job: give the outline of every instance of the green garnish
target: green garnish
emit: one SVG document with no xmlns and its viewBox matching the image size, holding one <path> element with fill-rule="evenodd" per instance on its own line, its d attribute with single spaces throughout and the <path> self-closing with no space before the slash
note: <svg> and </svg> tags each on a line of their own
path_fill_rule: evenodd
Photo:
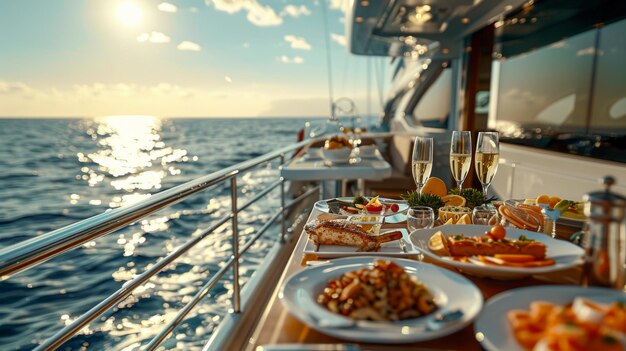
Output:
<svg viewBox="0 0 626 351">
<path fill-rule="evenodd" d="M 412 191 L 401 195 L 401 198 L 407 201 L 407 202 L 410 207 L 421 206 L 426 206 L 432 208 L 435 213 L 437 213 L 438 209 L 444 206 L 445 204 L 440 196 L 429 194 L 421 194 L 416 191 Z"/>
<path fill-rule="evenodd" d="M 454 235 L 453 238 L 455 240 L 461 240 L 465 237 L 462 235 Z"/>
<path fill-rule="evenodd" d="M 459 193 L 459 189 L 453 188 L 448 191 L 448 194 L 459 195 L 466 199 L 466 203 L 465 206 L 471 208 L 485 204 L 487 204 L 497 199 L 496 197 L 491 197 L 487 198 L 487 197 L 483 191 L 472 188 L 468 188 L 462 189 Z"/>
<path fill-rule="evenodd" d="M 361 195 L 354 197 L 353 202 L 353 204 L 358 204 L 362 205 L 362 204 L 370 202 L 369 201 L 369 200 L 363 196 L 359 196 Z"/>
<path fill-rule="evenodd" d="M 518 241 L 526 241 L 530 242 L 535 240 L 529 238 L 524 235 L 520 235 L 518 239 Z"/>
<path fill-rule="evenodd" d="M 602 337 L 602 341 L 604 344 L 611 345 L 616 344 L 617 342 L 617 341 L 613 336 L 609 335 L 605 335 Z"/>
</svg>

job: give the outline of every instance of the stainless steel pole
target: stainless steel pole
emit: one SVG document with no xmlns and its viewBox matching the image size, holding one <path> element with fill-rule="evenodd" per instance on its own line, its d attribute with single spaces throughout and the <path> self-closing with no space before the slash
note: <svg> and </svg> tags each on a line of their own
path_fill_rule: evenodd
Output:
<svg viewBox="0 0 626 351">
<path fill-rule="evenodd" d="M 281 215 L 281 231 L 280 242 L 283 243 L 285 242 L 286 227 L 285 220 L 285 195 L 284 182 L 284 178 L 281 176 L 279 180 L 281 183 L 280 187 Z M 282 153 L 280 155 L 281 165 L 278 170 L 282 170 L 282 168 L 285 162 L 285 155 L 286 154 Z"/>
<path fill-rule="evenodd" d="M 232 312 L 236 313 L 240 313 L 240 296 L 239 273 L 239 244 L 238 221 L 237 194 L 237 184 L 236 175 L 231 178 L 231 185 L 232 227 L 232 235 L 233 265 L 233 308 Z"/>
</svg>

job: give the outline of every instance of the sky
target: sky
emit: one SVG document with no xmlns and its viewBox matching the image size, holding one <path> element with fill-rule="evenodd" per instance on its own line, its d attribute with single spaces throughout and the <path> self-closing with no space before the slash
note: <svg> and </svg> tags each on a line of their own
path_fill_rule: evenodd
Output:
<svg viewBox="0 0 626 351">
<path fill-rule="evenodd" d="M 162 117 L 183 117 L 328 116 L 329 106 L 324 21 L 324 5 L 328 10 L 329 34 L 333 71 L 334 98 L 345 96 L 354 99 L 361 114 L 378 113 L 389 59 L 351 55 L 346 48 L 345 13 L 351 4 L 350 0 L 280 1 L 258 0 L 176 0 L 161 1 L 139 0 L 0 0 L 0 117 L 85 117 L 111 115 L 154 115 Z M 368 104 L 366 89 L 368 70 L 372 72 Z"/>
</svg>

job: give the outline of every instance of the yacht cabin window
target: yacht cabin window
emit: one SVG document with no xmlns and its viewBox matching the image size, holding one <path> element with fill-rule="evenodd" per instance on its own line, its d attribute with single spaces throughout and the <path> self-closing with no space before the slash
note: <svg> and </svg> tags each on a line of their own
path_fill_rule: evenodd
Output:
<svg viewBox="0 0 626 351">
<path fill-rule="evenodd" d="M 626 13 L 621 13 L 623 6 L 614 7 L 616 13 L 600 10 L 599 18 L 594 21 L 581 22 L 578 17 L 564 25 L 561 18 L 550 19 L 549 2 L 541 2 L 534 8 L 523 12 L 511 14 L 497 31 L 494 70 L 498 70 L 491 78 L 496 80 L 497 92 L 495 114 L 490 116 L 489 127 L 497 129 L 503 135 L 501 141 L 589 157 L 626 163 L 626 68 Z M 525 24 L 519 25 L 523 17 Z"/>
</svg>

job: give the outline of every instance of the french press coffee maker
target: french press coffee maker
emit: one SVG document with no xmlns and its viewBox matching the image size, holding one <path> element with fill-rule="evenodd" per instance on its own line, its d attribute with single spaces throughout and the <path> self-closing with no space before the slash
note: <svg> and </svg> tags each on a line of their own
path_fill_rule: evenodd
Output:
<svg viewBox="0 0 626 351">
<path fill-rule="evenodd" d="M 625 215 L 626 205 L 626 198 L 610 191 L 610 187 L 615 183 L 614 177 L 606 176 L 601 180 L 605 187 L 605 191 L 592 192 L 584 196 L 585 205 L 584 210 L 587 220 L 587 226 L 583 242 L 586 253 L 585 263 L 582 278 L 582 285 L 602 286 L 622 290 L 626 289 L 626 219 Z"/>
</svg>

